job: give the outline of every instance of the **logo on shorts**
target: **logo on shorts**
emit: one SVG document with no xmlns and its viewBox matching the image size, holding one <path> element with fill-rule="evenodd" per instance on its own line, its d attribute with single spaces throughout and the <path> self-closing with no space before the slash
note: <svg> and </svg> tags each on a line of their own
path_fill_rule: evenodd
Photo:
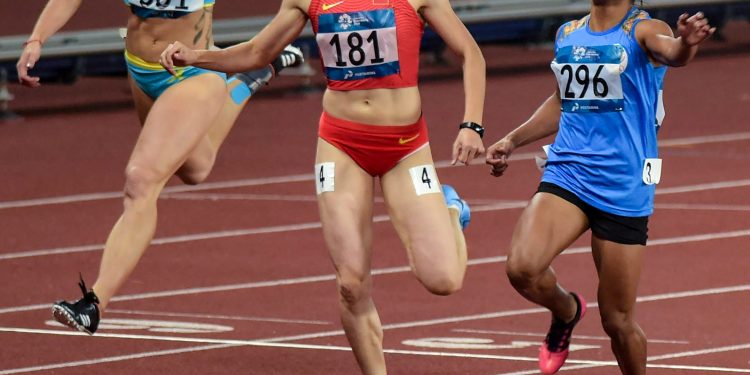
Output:
<svg viewBox="0 0 750 375">
<path fill-rule="evenodd" d="M 344 3 L 344 1 L 338 1 L 338 2 L 331 4 L 322 3 L 322 10 L 325 11 L 326 11 Z"/>
<path fill-rule="evenodd" d="M 412 142 L 420 136 L 420 133 L 418 133 L 412 137 L 406 138 L 401 137 L 399 140 L 399 144 L 402 145 Z"/>
</svg>

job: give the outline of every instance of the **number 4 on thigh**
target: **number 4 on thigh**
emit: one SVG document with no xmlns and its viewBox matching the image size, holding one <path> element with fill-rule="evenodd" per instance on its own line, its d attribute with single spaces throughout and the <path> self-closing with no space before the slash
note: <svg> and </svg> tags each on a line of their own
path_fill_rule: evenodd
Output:
<svg viewBox="0 0 750 375">
<path fill-rule="evenodd" d="M 335 162 L 325 162 L 323 163 L 319 163 L 315 165 L 316 183 L 316 192 L 318 195 L 324 192 L 333 192 L 335 189 Z"/>
<path fill-rule="evenodd" d="M 435 169 L 433 165 L 423 165 L 421 166 L 417 166 L 409 169 L 410 174 L 416 193 L 418 196 L 431 193 L 439 193 L 441 192 Z"/>
</svg>

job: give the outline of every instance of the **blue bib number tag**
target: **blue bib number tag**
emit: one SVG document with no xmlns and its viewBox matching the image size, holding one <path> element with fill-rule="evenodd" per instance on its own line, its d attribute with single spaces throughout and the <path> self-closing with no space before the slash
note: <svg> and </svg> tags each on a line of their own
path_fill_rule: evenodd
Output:
<svg viewBox="0 0 750 375">
<path fill-rule="evenodd" d="M 394 9 L 380 9 L 369 11 L 319 15 L 318 32 L 316 36 L 326 74 L 331 80 L 356 80 L 370 78 L 378 78 L 400 73 L 399 61 Z"/>
<path fill-rule="evenodd" d="M 622 111 L 624 107 L 624 99 L 621 75 L 627 67 L 627 53 L 621 45 L 591 47 L 567 46 L 559 49 L 551 66 L 556 76 L 562 101 L 562 111 L 567 112 L 607 112 Z"/>
</svg>

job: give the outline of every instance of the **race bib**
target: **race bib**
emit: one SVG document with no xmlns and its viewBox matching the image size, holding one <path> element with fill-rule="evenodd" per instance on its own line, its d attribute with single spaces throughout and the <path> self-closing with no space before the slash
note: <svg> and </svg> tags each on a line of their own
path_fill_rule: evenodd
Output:
<svg viewBox="0 0 750 375">
<path fill-rule="evenodd" d="M 628 61 L 627 51 L 619 44 L 604 46 L 589 47 L 581 46 L 568 46 L 558 49 L 555 59 L 551 65 L 557 79 L 562 101 L 562 112 L 608 112 L 621 111 L 625 108 L 621 75 L 627 67 Z"/>
<path fill-rule="evenodd" d="M 165 11 L 171 11 L 192 12 L 200 9 L 207 5 L 213 4 L 214 0 L 207 1 L 205 0 L 125 0 L 126 4 L 154 10 Z"/>
<path fill-rule="evenodd" d="M 319 14 L 318 19 L 318 32 L 316 36 L 326 74 L 329 79 L 346 81 L 370 78 L 379 78 L 399 73 L 400 69 L 398 51 L 395 16 L 394 9 L 380 9 L 368 11 L 328 14 Z"/>
<path fill-rule="evenodd" d="M 662 166 L 662 159 L 654 158 L 647 158 L 644 162 L 642 177 L 643 182 L 647 185 L 654 185 L 660 182 Z"/>
</svg>

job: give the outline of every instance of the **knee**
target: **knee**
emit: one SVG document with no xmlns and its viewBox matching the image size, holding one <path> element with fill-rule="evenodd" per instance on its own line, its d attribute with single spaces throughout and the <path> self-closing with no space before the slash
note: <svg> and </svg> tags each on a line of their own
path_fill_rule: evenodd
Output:
<svg viewBox="0 0 750 375">
<path fill-rule="evenodd" d="M 442 243 L 431 243 L 427 241 L 424 243 L 413 243 L 409 245 L 412 254 L 435 254 L 436 256 L 425 259 L 424 257 L 413 259 L 412 264 L 412 269 L 419 282 L 431 293 L 436 295 L 445 296 L 455 293 L 461 289 L 465 272 L 466 263 L 453 255 L 458 253 L 455 247 L 446 247 L 440 248 L 440 246 L 448 246 Z"/>
<path fill-rule="evenodd" d="M 164 177 L 157 171 L 151 168 L 143 167 L 135 165 L 129 165 L 126 170 L 125 175 L 126 179 L 124 191 L 126 205 L 152 200 L 155 200 L 158 196 L 159 187 Z"/>
<path fill-rule="evenodd" d="M 424 277 L 420 277 L 420 281 L 430 293 L 437 295 L 444 296 L 450 295 L 459 291 L 462 287 L 462 277 L 457 276 L 452 272 L 441 272 L 441 274 Z"/>
<path fill-rule="evenodd" d="M 602 309 L 601 312 L 601 317 L 602 327 L 609 337 L 628 336 L 632 331 L 636 330 L 636 324 L 632 317 L 632 314 L 622 311 L 613 311 Z"/>
<path fill-rule="evenodd" d="M 506 263 L 506 273 L 511 284 L 518 290 L 527 290 L 533 287 L 536 281 L 544 272 L 546 268 L 539 265 L 531 258 L 520 255 L 523 252 L 511 250 Z"/>
<path fill-rule="evenodd" d="M 186 163 L 177 171 L 176 175 L 180 178 L 182 182 L 188 185 L 197 185 L 205 181 L 208 177 L 213 167 L 216 158 L 216 154 L 212 149 L 207 152 L 204 152 L 199 155 L 192 155 Z"/>
<path fill-rule="evenodd" d="M 350 308 L 357 305 L 361 302 L 369 300 L 371 293 L 371 283 L 370 276 L 363 272 L 340 272 L 337 278 L 339 296 L 342 304 Z"/>
</svg>

